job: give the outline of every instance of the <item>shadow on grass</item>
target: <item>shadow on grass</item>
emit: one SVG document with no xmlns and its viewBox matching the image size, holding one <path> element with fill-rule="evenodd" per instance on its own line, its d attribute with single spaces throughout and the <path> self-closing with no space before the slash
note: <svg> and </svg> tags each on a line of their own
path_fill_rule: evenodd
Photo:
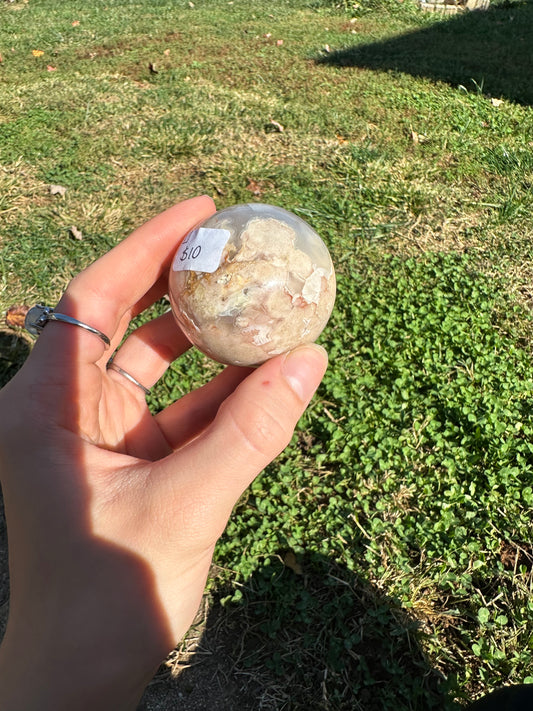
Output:
<svg viewBox="0 0 533 711">
<path fill-rule="evenodd" d="M 13 331 L 4 331 L 0 330 L 0 388 L 7 384 L 20 368 L 21 368 L 30 352 L 30 347 L 28 341 Z"/>
<path fill-rule="evenodd" d="M 189 641 L 190 652 L 177 661 L 176 668 L 186 665 L 176 677 L 163 672 L 149 685 L 138 711 L 167 711 L 171 708 L 186 708 L 190 711 L 276 711 L 280 710 L 349 711 L 360 709 L 382 711 L 453 709 L 442 676 L 431 667 L 420 648 L 418 623 L 407 616 L 398 603 L 378 592 L 355 574 L 341 568 L 322 556 L 309 555 L 298 561 L 290 552 L 283 562 L 275 557 L 256 571 L 239 590 L 242 599 L 222 605 L 218 600 L 196 625 L 199 639 L 196 645 Z M 30 350 L 27 341 L 13 333 L 0 332 L 0 385 L 7 383 L 24 362 Z M 9 605 L 9 585 L 6 525 L 0 496 L 0 639 L 4 632 Z M 95 540 L 92 544 L 96 557 L 115 555 L 117 565 L 134 566 L 134 561 L 122 561 L 124 554 Z M 133 587 L 150 587 L 148 575 L 145 581 L 139 572 L 140 581 L 132 582 Z M 158 601 L 147 596 L 146 611 L 156 607 Z M 153 633 L 163 634 L 156 621 Z M 139 635 L 144 635 L 140 623 Z"/>
<path fill-rule="evenodd" d="M 276 559 L 258 569 L 241 589 L 241 601 L 214 605 L 198 630 L 200 638 L 192 654 L 181 658 L 182 670 L 171 680 L 162 672 L 148 688 L 139 711 L 171 708 L 170 699 L 193 711 L 211 710 L 224 711 L 309 711 L 411 711 L 436 709 L 449 711 L 459 708 L 449 699 L 444 678 L 431 667 L 419 644 L 420 625 L 403 611 L 397 602 L 379 592 L 353 573 L 342 569 L 321 556 L 313 555 L 291 563 L 291 569 Z"/>
<path fill-rule="evenodd" d="M 470 90 L 528 105 L 533 105 L 533 2 L 493 6 L 486 11 L 468 12 L 404 34 L 368 44 L 358 44 L 329 54 L 317 60 L 318 63 L 349 67 L 357 67 L 381 70 L 394 70 L 449 83 L 456 86 L 461 85 Z"/>
</svg>

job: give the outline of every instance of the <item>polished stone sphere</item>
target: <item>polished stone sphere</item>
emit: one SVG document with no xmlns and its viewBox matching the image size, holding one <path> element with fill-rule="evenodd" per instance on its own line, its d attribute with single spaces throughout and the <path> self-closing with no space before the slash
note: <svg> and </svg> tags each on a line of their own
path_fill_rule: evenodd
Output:
<svg viewBox="0 0 533 711">
<path fill-rule="evenodd" d="M 317 339 L 327 323 L 334 305 L 336 285 L 334 268 L 327 247 L 315 231 L 301 218 L 281 208 L 264 204 L 243 204 L 224 209 L 214 214 L 194 229 L 184 238 L 173 260 L 169 280 L 169 295 L 175 319 L 189 340 L 212 359 L 222 363 L 246 366 L 257 365 L 276 355 Z"/>
</svg>

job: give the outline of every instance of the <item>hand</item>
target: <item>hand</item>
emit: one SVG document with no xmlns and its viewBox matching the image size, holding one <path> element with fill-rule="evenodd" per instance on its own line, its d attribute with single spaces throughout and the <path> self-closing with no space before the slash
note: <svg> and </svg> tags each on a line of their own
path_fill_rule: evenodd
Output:
<svg viewBox="0 0 533 711">
<path fill-rule="evenodd" d="M 135 708 L 145 686 L 164 657 L 186 633 L 200 602 L 215 545 L 239 496 L 261 470 L 287 445 L 297 422 L 323 375 L 327 360 L 323 350 L 312 345 L 272 359 L 255 370 L 228 367 L 204 387 L 187 395 L 154 417 L 147 408 L 142 390 L 114 370 L 105 371 L 107 360 L 121 342 L 131 320 L 166 292 L 168 268 L 177 245 L 188 230 L 215 210 L 211 199 L 204 197 L 183 202 L 147 223 L 72 281 L 56 309 L 98 329 L 112 338 L 109 351 L 97 336 L 72 325 L 49 321 L 22 370 L 0 393 L 0 467 L 9 537 L 11 598 L 8 628 L 0 650 L 0 708 L 4 711 L 120 710 Z M 169 313 L 136 329 L 117 350 L 115 362 L 149 388 L 190 345 Z"/>
</svg>

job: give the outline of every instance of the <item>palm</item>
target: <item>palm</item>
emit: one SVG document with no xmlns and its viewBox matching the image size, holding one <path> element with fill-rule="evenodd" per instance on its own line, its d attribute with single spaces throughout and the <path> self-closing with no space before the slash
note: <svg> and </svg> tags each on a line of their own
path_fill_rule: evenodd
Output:
<svg viewBox="0 0 533 711">
<path fill-rule="evenodd" d="M 102 448 L 149 461 L 156 461 L 168 455 L 192 439 L 208 426 L 216 414 L 221 403 L 251 371 L 247 368 L 228 367 L 210 382 L 198 390 L 190 393 L 158 414 L 152 415 L 146 403 L 143 391 L 115 371 L 106 371 L 105 365 L 100 364 L 84 366 L 77 381 L 83 384 L 80 401 L 87 404 L 76 414 L 77 430 L 90 442 Z M 175 351 L 184 351 L 189 345 L 173 324 L 164 319 L 144 325 L 145 331 L 171 329 L 166 338 L 169 343 L 173 337 L 182 344 Z M 150 383 L 158 379 L 161 373 L 157 370 L 150 374 L 144 372 Z M 128 340 L 120 350 L 128 351 Z"/>
<path fill-rule="evenodd" d="M 123 383 L 106 373 L 102 377 L 102 395 L 98 410 L 98 434 L 94 441 L 100 445 L 131 456 L 151 460 L 160 459 L 172 451 L 156 421 L 150 412 L 145 401 L 142 391 L 134 392 L 127 382 Z"/>
<path fill-rule="evenodd" d="M 167 413 L 153 418 L 147 407 L 143 391 L 117 373 L 106 370 L 106 362 L 113 352 L 120 366 L 149 388 L 163 375 L 169 364 L 189 347 L 189 343 L 177 328 L 169 314 L 153 321 L 136 330 L 122 343 L 132 317 L 140 313 L 165 293 L 169 266 L 181 236 L 214 211 L 213 202 L 206 198 L 197 198 L 177 205 L 146 223 L 102 259 L 92 265 L 75 279 L 58 305 L 57 311 L 69 314 L 107 334 L 111 340 L 111 348 L 107 351 L 98 337 L 72 327 L 49 325 L 47 331 L 55 328 L 54 339 L 40 339 L 39 351 L 51 350 L 48 355 L 57 367 L 57 384 L 62 392 L 61 425 L 80 434 L 88 441 L 102 448 L 153 461 L 166 455 L 181 445 L 180 439 L 171 432 L 168 441 L 169 419 L 181 418 L 180 408 L 172 408 L 172 418 Z M 55 408 L 56 402 L 44 402 L 42 406 Z M 83 409 L 76 410 L 78 402 L 84 402 Z M 52 397 L 57 398 L 57 390 L 52 392 Z"/>
</svg>

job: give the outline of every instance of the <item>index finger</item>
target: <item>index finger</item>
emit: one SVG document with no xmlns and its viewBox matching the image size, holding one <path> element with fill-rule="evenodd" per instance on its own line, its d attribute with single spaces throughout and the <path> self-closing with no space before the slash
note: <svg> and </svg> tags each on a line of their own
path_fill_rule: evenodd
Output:
<svg viewBox="0 0 533 711">
<path fill-rule="evenodd" d="M 155 217 L 134 231 L 131 235 L 73 279 L 56 308 L 57 312 L 67 314 L 101 331 L 113 340 L 116 331 L 126 312 L 134 306 L 167 271 L 178 244 L 188 231 L 215 211 L 214 202 L 207 196 L 201 196 L 181 202 Z M 83 339 L 84 348 L 80 349 L 89 361 L 94 362 L 103 354 L 103 345 L 97 337 L 74 327 L 65 329 L 64 323 L 56 332 L 55 341 L 59 337 L 60 329 L 71 332 L 76 331 L 76 338 Z M 45 332 L 53 329 L 56 324 L 48 324 Z"/>
</svg>

